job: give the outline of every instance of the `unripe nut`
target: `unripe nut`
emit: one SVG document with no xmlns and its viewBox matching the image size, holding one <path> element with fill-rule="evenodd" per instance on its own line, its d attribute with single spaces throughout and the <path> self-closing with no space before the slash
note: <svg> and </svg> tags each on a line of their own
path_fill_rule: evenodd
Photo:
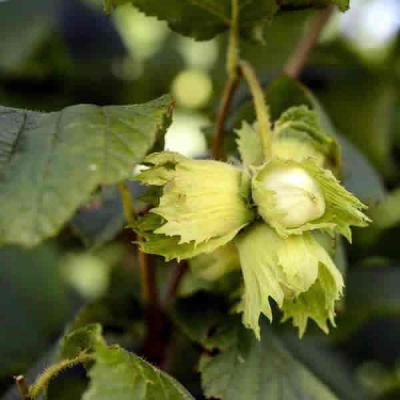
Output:
<svg viewBox="0 0 400 400">
<path fill-rule="evenodd" d="M 324 215 L 326 207 L 324 196 L 318 184 L 303 168 L 296 166 L 277 166 L 263 176 L 261 183 L 265 189 L 274 193 L 275 208 L 280 214 L 279 221 L 282 225 L 288 228 L 292 228 L 299 227 L 309 222 L 316 220 Z"/>
</svg>

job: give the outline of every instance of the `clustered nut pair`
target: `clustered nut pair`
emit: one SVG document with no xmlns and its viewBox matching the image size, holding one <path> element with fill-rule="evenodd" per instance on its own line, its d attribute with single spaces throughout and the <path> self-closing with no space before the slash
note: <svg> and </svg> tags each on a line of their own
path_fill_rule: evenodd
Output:
<svg viewBox="0 0 400 400">
<path fill-rule="evenodd" d="M 168 259 L 188 259 L 210 253 L 218 259 L 218 254 L 236 262 L 242 271 L 243 283 L 240 302 L 235 309 L 243 313 L 243 323 L 260 337 L 259 319 L 261 312 L 272 321 L 271 298 L 283 312 L 283 320 L 292 319 L 301 337 L 305 332 L 309 318 L 313 319 L 324 332 L 328 332 L 328 320 L 334 325 L 335 303 L 342 295 L 344 284 L 343 279 L 333 260 L 337 235 L 343 235 L 351 242 L 351 226 L 366 226 L 370 221 L 361 211 L 366 207 L 342 186 L 336 178 L 340 165 L 339 151 L 335 139 L 323 133 L 318 115 L 303 105 L 285 111 L 271 128 L 271 151 L 267 160 L 263 153 L 256 126 L 245 123 L 238 132 L 237 143 L 242 162 L 237 165 L 212 160 L 193 160 L 173 152 L 162 152 L 149 155 L 144 162 L 149 167 L 135 178 L 150 187 L 147 198 L 153 207 L 135 226 L 143 238 L 142 249 L 148 253 L 161 255 Z M 221 271 L 215 277 L 223 276 L 224 262 L 219 262 Z M 226 252 L 231 252 L 234 256 L 226 257 Z"/>
</svg>

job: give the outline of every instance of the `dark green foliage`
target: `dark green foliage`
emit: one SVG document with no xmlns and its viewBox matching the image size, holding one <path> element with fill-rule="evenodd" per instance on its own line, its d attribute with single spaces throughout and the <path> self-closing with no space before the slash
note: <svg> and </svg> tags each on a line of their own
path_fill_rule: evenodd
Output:
<svg viewBox="0 0 400 400">
<path fill-rule="evenodd" d="M 143 258 L 138 257 L 136 242 L 161 226 L 160 217 L 147 211 L 158 204 L 164 188 L 145 192 L 139 183 L 130 181 L 148 153 L 163 150 L 165 136 L 172 119 L 190 118 L 208 121 L 212 132 L 226 79 L 226 52 L 231 22 L 231 0 L 0 0 L 0 388 L 5 400 L 20 399 L 14 388 L 7 392 L 13 376 L 23 373 L 31 385 L 41 376 L 52 379 L 44 385 L 40 400 L 215 400 L 375 400 L 398 399 L 400 387 L 400 292 L 399 249 L 400 197 L 399 152 L 400 138 L 399 33 L 378 58 L 369 58 L 343 35 L 327 37 L 313 48 L 297 80 L 281 73 L 298 45 L 307 36 L 314 17 L 328 5 L 344 11 L 353 6 L 348 0 L 239 0 L 240 12 L 239 26 L 240 56 L 253 66 L 262 85 L 273 125 L 282 117 L 282 132 L 288 137 L 306 133 L 329 148 L 330 164 L 345 187 L 367 205 L 373 224 L 364 230 L 355 230 L 352 245 L 333 236 L 324 243 L 345 281 L 345 295 L 336 305 L 336 326 L 325 336 L 311 323 L 303 339 L 297 338 L 290 323 L 280 323 L 283 314 L 272 300 L 273 324 L 261 319 L 261 340 L 243 326 L 238 313 L 244 288 L 242 270 L 236 252 L 226 265 L 229 253 L 185 263 L 169 262 L 153 255 L 146 258 L 154 293 L 143 292 Z M 235 129 L 256 120 L 251 96 L 241 77 L 225 122 L 224 154 L 229 163 L 239 166 Z M 200 74 L 212 88 L 208 100 L 198 109 L 184 103 L 175 87 L 183 72 Z M 127 224 L 118 184 L 128 184 L 138 218 L 133 230 Z M 79 285 L 105 285 L 99 297 L 88 300 Z M 161 246 L 179 243 L 179 237 L 163 236 L 152 251 L 159 255 Z M 76 255 L 85 255 L 89 260 L 80 260 L 71 279 L 68 260 Z M 197 79 L 183 87 L 184 94 L 198 94 Z M 191 126 L 188 122 L 178 144 L 191 141 Z M 255 212 L 254 199 L 248 196 L 248 206 Z"/>
<path fill-rule="evenodd" d="M 4 244 L 13 243 L 32 246 L 57 233 L 78 207 L 84 203 L 99 184 L 113 184 L 131 176 L 133 168 L 155 144 L 158 135 L 164 132 L 168 124 L 171 103 L 171 99 L 167 96 L 143 105 L 99 107 L 90 105 L 73 106 L 56 113 L 44 114 L 6 108 L 0 108 L 0 118 L 2 125 L 0 151 L 2 163 L 0 189 L 3 205 L 0 211 L 0 242 Z M 67 190 L 73 186 L 75 190 Z"/>
</svg>

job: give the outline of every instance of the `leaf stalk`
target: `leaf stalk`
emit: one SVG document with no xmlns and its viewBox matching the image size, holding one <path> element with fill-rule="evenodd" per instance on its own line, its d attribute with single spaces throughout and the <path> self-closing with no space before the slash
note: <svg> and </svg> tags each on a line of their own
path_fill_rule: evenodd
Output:
<svg viewBox="0 0 400 400">
<path fill-rule="evenodd" d="M 270 159 L 272 151 L 271 149 L 272 139 L 271 124 L 269 112 L 265 102 L 264 92 L 253 68 L 247 61 L 241 61 L 240 65 L 240 69 L 244 77 L 247 82 L 252 95 L 258 123 L 258 132 L 260 136 L 265 161 L 266 160 Z"/>
<path fill-rule="evenodd" d="M 65 370 L 86 362 L 94 360 L 93 354 L 89 354 L 82 351 L 77 357 L 70 359 L 63 360 L 60 362 L 51 366 L 42 373 L 38 378 L 34 384 L 30 386 L 27 393 L 25 392 L 28 397 L 23 397 L 23 399 L 29 400 L 33 400 L 39 397 L 42 392 L 46 390 L 51 380 L 53 379 Z M 18 388 L 21 388 L 18 385 L 18 380 L 17 383 Z M 23 387 L 25 391 L 27 389 Z"/>
</svg>

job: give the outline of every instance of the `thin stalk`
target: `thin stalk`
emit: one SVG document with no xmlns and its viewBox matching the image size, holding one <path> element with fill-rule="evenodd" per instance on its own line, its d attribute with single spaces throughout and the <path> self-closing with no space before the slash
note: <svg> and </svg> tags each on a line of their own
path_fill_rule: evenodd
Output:
<svg viewBox="0 0 400 400">
<path fill-rule="evenodd" d="M 228 78 L 224 88 L 220 106 L 217 114 L 213 145 L 212 146 L 212 157 L 217 160 L 223 159 L 223 147 L 225 132 L 225 123 L 234 94 L 238 86 L 240 75 L 238 70 L 239 58 L 239 15 L 240 9 L 239 4 L 239 0 L 231 0 L 231 10 L 232 10 L 226 64 L 227 74 Z"/>
<path fill-rule="evenodd" d="M 123 205 L 124 215 L 127 221 L 130 226 L 134 225 L 136 214 L 134 207 L 133 199 L 130 190 L 128 186 L 124 181 L 123 183 L 119 183 L 117 186 L 120 193 L 121 199 Z"/>
<path fill-rule="evenodd" d="M 270 117 L 268 109 L 266 105 L 264 93 L 261 85 L 252 66 L 247 61 L 242 61 L 240 64 L 240 68 L 243 75 L 248 84 L 253 100 L 257 118 L 258 126 L 258 132 L 260 136 L 261 143 L 265 160 L 271 159 L 271 144 L 272 138 Z"/>
<path fill-rule="evenodd" d="M 240 11 L 239 0 L 231 0 L 231 20 L 229 36 L 229 40 L 227 54 L 227 74 L 230 79 L 234 78 L 237 74 L 237 68 L 239 61 L 239 15 Z"/>
<path fill-rule="evenodd" d="M 148 360 L 158 365 L 163 361 L 166 345 L 165 341 L 166 339 L 165 331 L 167 331 L 168 323 L 160 304 L 159 295 L 158 291 L 155 266 L 152 258 L 138 247 L 138 261 L 140 270 L 140 274 L 142 293 L 142 299 L 144 307 L 146 326 L 146 335 L 143 346 L 143 353 Z M 118 185 L 123 205 L 125 217 L 130 225 L 134 225 L 137 216 L 135 212 L 133 199 L 129 189 L 124 182 Z M 137 234 L 137 240 L 141 242 L 141 237 Z"/>
<path fill-rule="evenodd" d="M 41 393 L 46 390 L 51 380 L 61 373 L 64 370 L 94 359 L 94 355 L 85 353 L 80 353 L 76 358 L 64 360 L 50 367 L 41 374 L 37 380 L 29 389 L 29 395 L 28 399 L 34 399 L 38 398 Z"/>
<path fill-rule="evenodd" d="M 157 290 L 155 286 L 155 274 L 151 265 L 150 264 L 148 255 L 144 253 L 138 247 L 138 257 L 140 272 L 142 292 L 142 296 L 144 304 L 147 304 L 151 302 L 158 303 L 158 299 Z M 118 186 L 123 206 L 124 214 L 125 218 L 130 226 L 134 225 L 136 219 L 136 215 L 133 198 L 129 188 L 126 183 L 120 183 Z M 140 237 L 136 238 L 140 241 Z"/>
<path fill-rule="evenodd" d="M 310 22 L 309 30 L 305 36 L 301 39 L 284 68 L 284 72 L 289 76 L 293 78 L 298 78 L 303 70 L 305 66 L 311 50 L 315 47 L 324 28 L 333 13 L 334 5 L 330 5 L 318 13 Z"/>
<path fill-rule="evenodd" d="M 179 261 L 174 271 L 173 275 L 169 284 L 169 287 L 167 293 L 165 302 L 167 307 L 173 302 L 175 298 L 179 288 L 179 286 L 189 266 L 187 261 Z"/>
<path fill-rule="evenodd" d="M 216 160 L 221 160 L 224 156 L 223 147 L 225 132 L 225 125 L 233 97 L 236 90 L 238 86 L 239 80 L 239 74 L 234 77 L 228 78 L 225 86 L 221 103 L 217 116 L 216 121 L 216 126 L 215 130 L 213 143 L 212 148 L 212 157 Z"/>
<path fill-rule="evenodd" d="M 29 392 L 29 386 L 24 376 L 23 375 L 19 375 L 19 376 L 14 377 L 15 383 L 17 387 L 18 392 L 22 400 L 33 400 Z"/>
</svg>

